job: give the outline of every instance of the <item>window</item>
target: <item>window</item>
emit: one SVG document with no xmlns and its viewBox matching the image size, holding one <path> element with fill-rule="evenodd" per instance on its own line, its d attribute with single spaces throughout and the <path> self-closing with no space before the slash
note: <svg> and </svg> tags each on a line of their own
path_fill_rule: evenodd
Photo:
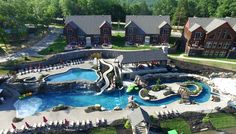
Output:
<svg viewBox="0 0 236 134">
<path fill-rule="evenodd" d="M 73 33 L 73 30 L 69 28 L 67 30 L 67 34 L 70 35 L 74 34 Z"/>
<path fill-rule="evenodd" d="M 202 37 L 202 33 L 200 32 L 196 32 L 194 36 L 194 38 L 198 39 Z"/>
<path fill-rule="evenodd" d="M 217 57 L 219 53 L 219 51 L 215 51 L 214 56 Z"/>
<path fill-rule="evenodd" d="M 215 39 L 219 39 L 220 38 L 221 30 L 218 30 L 216 35 L 215 38 Z"/>
<path fill-rule="evenodd" d="M 209 52 L 208 50 L 207 50 L 203 52 L 203 56 L 208 56 Z"/>
<path fill-rule="evenodd" d="M 214 52 L 213 49 L 211 52 L 210 50 L 209 56 L 213 56 Z"/>
<path fill-rule="evenodd" d="M 109 28 L 103 28 L 103 34 L 109 34 L 110 32 Z"/>
<path fill-rule="evenodd" d="M 128 36 L 128 40 L 129 42 L 133 42 L 133 36 Z"/>
<path fill-rule="evenodd" d="M 128 29 L 128 33 L 134 33 L 134 27 L 129 27 Z"/>
<path fill-rule="evenodd" d="M 143 40 L 143 36 L 141 35 L 137 35 L 136 38 L 137 43 L 138 42 L 142 42 Z"/>
<path fill-rule="evenodd" d="M 212 48 L 216 48 L 217 44 L 217 42 L 214 42 L 212 46 Z"/>
<path fill-rule="evenodd" d="M 209 41 L 207 43 L 206 41 L 205 48 L 211 48 L 212 43 L 213 42 Z"/>
<path fill-rule="evenodd" d="M 230 47 L 230 43 L 229 42 L 225 42 L 223 46 L 224 49 L 228 49 Z"/>
<path fill-rule="evenodd" d="M 221 33 L 221 38 L 224 39 L 226 38 L 227 32 L 226 30 L 223 30 L 222 35 Z"/>
<path fill-rule="evenodd" d="M 227 39 L 231 40 L 232 38 L 230 34 L 227 34 L 226 40 Z"/>
<path fill-rule="evenodd" d="M 162 34 L 169 34 L 169 29 L 166 28 L 162 30 Z"/>
<path fill-rule="evenodd" d="M 99 43 L 100 39 L 100 37 L 98 36 L 94 36 L 94 43 Z"/>
<path fill-rule="evenodd" d="M 226 51 L 222 51 L 219 53 L 219 57 L 225 57 L 226 55 Z"/>
<path fill-rule="evenodd" d="M 223 44 L 221 41 L 219 44 L 218 42 L 218 47 L 216 48 L 222 48 L 222 44 Z"/>
</svg>

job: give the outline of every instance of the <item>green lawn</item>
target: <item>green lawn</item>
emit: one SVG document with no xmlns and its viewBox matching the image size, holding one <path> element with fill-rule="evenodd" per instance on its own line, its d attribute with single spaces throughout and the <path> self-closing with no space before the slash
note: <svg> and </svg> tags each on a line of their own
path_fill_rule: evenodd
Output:
<svg viewBox="0 0 236 134">
<path fill-rule="evenodd" d="M 134 46 L 136 45 L 132 46 L 125 46 L 125 37 L 123 36 L 126 36 L 122 33 L 116 33 L 118 34 L 113 34 L 112 39 L 112 49 L 127 50 L 142 50 L 147 49 L 152 50 L 159 49 L 154 47 L 153 47 L 150 45 L 146 45 Z"/>
<path fill-rule="evenodd" d="M 63 37 L 58 37 L 57 41 L 56 39 L 55 42 L 48 47 L 49 48 L 43 49 L 43 50 L 39 52 L 39 54 L 44 55 L 55 54 L 56 53 L 63 52 L 65 47 L 66 47 L 67 43 L 66 44 L 66 39 Z"/>
<path fill-rule="evenodd" d="M 212 61 L 202 61 L 189 59 L 185 59 L 176 57 L 169 57 L 177 60 L 178 60 L 187 62 L 192 63 L 204 65 L 206 65 L 219 68 L 225 69 L 229 70 L 236 71 L 236 64 L 229 64 L 223 63 Z"/>
<path fill-rule="evenodd" d="M 195 58 L 207 59 L 214 60 L 218 60 L 232 62 L 236 62 L 236 59 L 232 59 L 222 58 L 216 58 L 202 57 L 190 57 L 185 54 L 184 57 Z"/>
<path fill-rule="evenodd" d="M 160 123 L 161 128 L 169 130 L 175 129 L 179 132 L 178 133 L 188 134 L 192 134 L 191 133 L 190 127 L 186 121 L 180 118 L 176 118 L 174 119 L 170 119 L 162 121 Z"/>
<path fill-rule="evenodd" d="M 230 115 L 232 114 L 220 113 L 212 113 L 214 114 L 210 114 L 210 121 L 215 128 L 218 129 L 233 127 L 236 127 L 236 116 Z"/>
<path fill-rule="evenodd" d="M 93 128 L 89 134 L 117 134 L 116 129 L 115 127 L 108 127 L 104 128 L 100 127 L 101 128 Z"/>
<path fill-rule="evenodd" d="M 10 70 L 9 70 L 5 68 L 1 68 L 0 66 L 0 76 L 3 75 L 7 75 L 7 72 L 8 74 Z"/>
</svg>

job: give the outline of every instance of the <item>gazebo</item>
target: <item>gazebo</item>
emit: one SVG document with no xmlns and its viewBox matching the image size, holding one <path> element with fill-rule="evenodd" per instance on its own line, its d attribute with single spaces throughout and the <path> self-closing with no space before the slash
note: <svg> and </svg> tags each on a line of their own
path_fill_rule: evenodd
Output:
<svg viewBox="0 0 236 134">
<path fill-rule="evenodd" d="M 166 66 L 168 58 L 166 53 L 163 52 L 163 50 L 146 50 L 142 51 L 136 51 L 122 52 L 117 58 L 119 66 L 122 68 L 124 64 L 133 64 L 144 63 L 159 62 L 161 66 Z"/>
</svg>

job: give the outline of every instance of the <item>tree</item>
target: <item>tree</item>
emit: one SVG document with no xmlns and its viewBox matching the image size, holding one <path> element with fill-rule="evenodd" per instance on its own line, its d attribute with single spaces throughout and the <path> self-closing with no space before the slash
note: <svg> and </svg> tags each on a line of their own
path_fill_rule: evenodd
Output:
<svg viewBox="0 0 236 134">
<path fill-rule="evenodd" d="M 153 14 L 156 15 L 170 15 L 172 17 L 175 11 L 177 3 L 176 0 L 159 0 L 154 4 L 153 9 Z"/>
<path fill-rule="evenodd" d="M 184 25 L 186 23 L 189 12 L 188 11 L 188 0 L 179 0 L 177 6 L 176 10 L 173 17 L 173 24 L 177 24 L 178 26 L 180 25 Z"/>
<path fill-rule="evenodd" d="M 228 16 L 235 17 L 236 15 L 236 1 L 234 0 L 218 0 L 218 3 L 219 5 L 216 11 L 216 16 L 219 17 L 224 17 Z"/>
</svg>

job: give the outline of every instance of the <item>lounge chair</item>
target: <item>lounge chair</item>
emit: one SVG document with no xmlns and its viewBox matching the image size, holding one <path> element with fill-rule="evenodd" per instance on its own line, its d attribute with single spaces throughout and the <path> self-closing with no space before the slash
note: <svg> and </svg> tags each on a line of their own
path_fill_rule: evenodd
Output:
<svg viewBox="0 0 236 134">
<path fill-rule="evenodd" d="M 96 126 L 100 126 L 101 122 L 102 121 L 97 118 L 96 121 Z"/>
<path fill-rule="evenodd" d="M 103 118 L 101 120 L 101 124 L 104 126 L 108 125 L 107 124 L 107 120 Z"/>
<path fill-rule="evenodd" d="M 92 126 L 92 121 L 88 120 L 86 120 L 86 124 L 87 128 L 91 128 Z"/>
<path fill-rule="evenodd" d="M 70 121 L 69 124 L 69 126 L 70 128 L 74 128 L 75 124 L 75 122 L 74 121 Z"/>
<path fill-rule="evenodd" d="M 61 126 L 64 124 L 63 121 L 64 120 L 60 120 L 58 123 L 60 127 Z"/>
<path fill-rule="evenodd" d="M 5 129 L 3 133 L 4 134 L 9 134 L 10 132 L 10 130 L 9 129 Z"/>
</svg>

